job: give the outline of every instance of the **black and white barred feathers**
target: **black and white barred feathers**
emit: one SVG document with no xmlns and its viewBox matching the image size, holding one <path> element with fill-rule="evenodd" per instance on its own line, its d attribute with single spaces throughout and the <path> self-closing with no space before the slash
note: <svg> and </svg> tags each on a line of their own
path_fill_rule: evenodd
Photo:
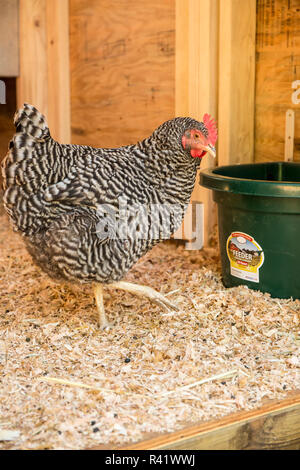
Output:
<svg viewBox="0 0 300 470">
<path fill-rule="evenodd" d="M 201 159 L 191 157 L 181 144 L 182 134 L 189 128 L 199 129 L 205 136 L 207 132 L 204 124 L 189 118 L 176 118 L 166 122 L 156 129 L 151 136 L 136 144 L 114 149 L 105 149 L 76 145 L 62 145 L 52 139 L 44 116 L 31 105 L 26 104 L 15 114 L 16 133 L 11 141 L 8 153 L 3 163 L 4 193 L 4 204 L 16 230 L 22 233 L 33 260 L 54 279 L 64 279 L 69 281 L 110 283 L 122 279 L 135 262 L 158 242 L 169 237 L 180 225 L 194 186 L 196 174 Z"/>
</svg>

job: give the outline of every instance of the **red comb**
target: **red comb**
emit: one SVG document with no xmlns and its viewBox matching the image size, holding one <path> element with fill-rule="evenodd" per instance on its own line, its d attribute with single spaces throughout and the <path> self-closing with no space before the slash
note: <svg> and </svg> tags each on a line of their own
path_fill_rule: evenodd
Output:
<svg viewBox="0 0 300 470">
<path fill-rule="evenodd" d="M 208 139 L 214 147 L 218 136 L 216 124 L 215 120 L 208 114 L 204 114 L 203 118 L 203 122 L 208 132 Z"/>
</svg>

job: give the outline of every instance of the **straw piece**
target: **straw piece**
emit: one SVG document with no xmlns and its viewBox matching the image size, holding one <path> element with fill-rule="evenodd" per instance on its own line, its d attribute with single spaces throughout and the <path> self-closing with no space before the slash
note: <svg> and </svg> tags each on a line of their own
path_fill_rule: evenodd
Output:
<svg viewBox="0 0 300 470">
<path fill-rule="evenodd" d="M 10 430 L 0 429 L 0 441 L 11 441 L 16 439 L 20 436 L 20 432 L 15 430 Z"/>
<path fill-rule="evenodd" d="M 74 387 L 84 388 L 102 392 L 115 393 L 114 390 L 110 390 L 97 387 L 79 382 L 70 381 L 70 380 L 63 379 L 52 377 L 40 377 L 39 380 L 44 381 L 50 383 L 58 383 L 56 384 L 66 385 Z"/>
<path fill-rule="evenodd" d="M 203 379 L 200 380 L 175 389 L 158 395 L 159 397 L 163 397 L 168 395 L 192 388 L 193 387 L 207 383 L 213 381 L 232 377 L 238 374 L 238 370 L 232 370 L 225 373 L 219 374 Z"/>
</svg>

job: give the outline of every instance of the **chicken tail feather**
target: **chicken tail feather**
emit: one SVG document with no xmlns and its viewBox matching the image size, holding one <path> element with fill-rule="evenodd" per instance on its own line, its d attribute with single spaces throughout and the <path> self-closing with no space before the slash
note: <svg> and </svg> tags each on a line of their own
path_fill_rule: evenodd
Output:
<svg viewBox="0 0 300 470">
<path fill-rule="evenodd" d="M 9 149 L 7 154 L 3 161 L 2 166 L 3 184 L 4 190 L 12 186 L 23 186 L 27 184 L 27 188 L 26 193 L 31 192 L 37 188 L 35 183 L 39 183 L 41 171 L 38 171 L 38 160 L 41 160 L 48 142 L 51 140 L 50 132 L 45 118 L 36 108 L 28 104 L 24 104 L 24 106 L 15 113 L 14 122 L 16 128 L 16 132 L 9 144 Z M 31 180 L 33 184 L 28 184 Z"/>
<path fill-rule="evenodd" d="M 14 119 L 14 123 L 16 128 L 16 132 L 24 133 L 34 138 L 34 139 L 43 140 L 50 138 L 50 133 L 45 116 L 38 111 L 34 106 L 25 103 L 22 108 L 18 110 L 15 114 Z"/>
<path fill-rule="evenodd" d="M 14 119 L 14 123 L 16 127 L 16 132 L 9 144 L 9 148 L 6 156 L 3 161 L 2 166 L 3 185 L 4 193 L 3 200 L 5 208 L 17 229 L 23 232 L 31 231 L 35 231 L 40 222 L 38 215 L 41 211 L 43 207 L 42 191 L 49 184 L 52 162 L 49 156 L 49 149 L 58 144 L 51 138 L 50 133 L 45 117 L 33 106 L 25 103 L 24 106 L 16 112 Z"/>
</svg>

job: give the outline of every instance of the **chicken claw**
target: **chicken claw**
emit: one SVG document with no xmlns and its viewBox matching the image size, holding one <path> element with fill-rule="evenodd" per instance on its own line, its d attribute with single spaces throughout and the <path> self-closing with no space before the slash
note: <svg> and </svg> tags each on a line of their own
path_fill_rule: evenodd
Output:
<svg viewBox="0 0 300 470">
<path fill-rule="evenodd" d="M 141 297 L 146 297 L 154 303 L 160 307 L 165 309 L 169 312 L 173 310 L 178 311 L 180 310 L 176 305 L 172 303 L 163 295 L 152 288 L 147 286 L 135 284 L 123 281 L 111 283 L 110 282 L 109 287 L 120 289 L 131 293 Z"/>
</svg>

